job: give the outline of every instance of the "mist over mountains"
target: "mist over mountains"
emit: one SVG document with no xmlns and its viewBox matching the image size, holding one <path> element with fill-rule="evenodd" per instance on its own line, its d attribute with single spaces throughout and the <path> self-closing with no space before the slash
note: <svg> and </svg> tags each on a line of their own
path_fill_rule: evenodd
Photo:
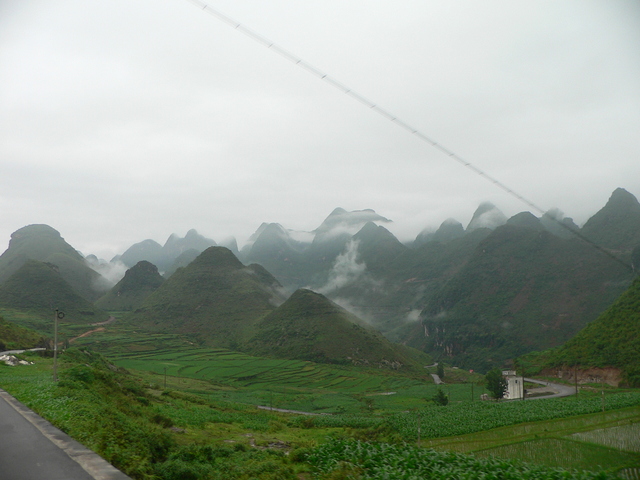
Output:
<svg viewBox="0 0 640 480">
<path fill-rule="evenodd" d="M 277 223 L 263 223 L 240 251 L 234 238 L 221 245 L 191 229 L 184 238 L 172 234 L 163 245 L 147 238 L 107 262 L 90 255 L 85 258 L 63 240 L 59 232 L 46 225 L 31 225 L 14 232 L 7 251 L 0 258 L 0 290 L 30 261 L 55 266 L 56 275 L 84 300 L 104 309 L 132 311 L 127 320 L 148 329 L 195 334 L 207 344 L 247 350 L 260 347 L 284 355 L 275 332 L 286 330 L 294 318 L 306 318 L 291 312 L 318 304 L 316 293 L 378 331 L 389 340 L 415 348 L 450 363 L 481 370 L 505 364 L 523 353 L 553 347 L 566 342 L 610 305 L 629 286 L 633 276 L 630 266 L 634 253 L 640 251 L 640 205 L 634 195 L 617 188 L 605 206 L 580 227 L 556 210 L 539 217 L 524 211 L 508 219 L 494 204 L 481 203 L 466 227 L 454 219 L 446 219 L 438 229 L 424 229 L 412 243 L 402 243 L 385 227 L 390 221 L 372 210 L 348 211 L 337 207 L 313 232 L 292 231 Z M 286 321 L 275 312 L 294 292 L 299 292 L 287 307 Z M 46 271 L 30 263 L 31 271 Z M 338 318 L 344 315 L 324 305 Z M 74 311 L 88 312 L 86 305 Z M 393 351 L 378 344 L 380 351 Z M 9 293 L 0 302 L 9 302 Z M 618 259 L 604 254 L 602 248 Z"/>
</svg>

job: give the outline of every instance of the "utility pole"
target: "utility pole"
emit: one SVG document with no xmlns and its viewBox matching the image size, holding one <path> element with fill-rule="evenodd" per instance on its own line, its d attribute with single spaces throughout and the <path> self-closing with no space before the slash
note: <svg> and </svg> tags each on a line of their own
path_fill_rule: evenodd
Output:
<svg viewBox="0 0 640 480">
<path fill-rule="evenodd" d="M 64 318 L 64 313 L 58 310 L 60 309 L 55 309 L 54 322 L 54 352 L 53 375 L 53 379 L 56 383 L 58 379 L 57 376 L 57 357 L 58 335 L 58 320 Z"/>
</svg>

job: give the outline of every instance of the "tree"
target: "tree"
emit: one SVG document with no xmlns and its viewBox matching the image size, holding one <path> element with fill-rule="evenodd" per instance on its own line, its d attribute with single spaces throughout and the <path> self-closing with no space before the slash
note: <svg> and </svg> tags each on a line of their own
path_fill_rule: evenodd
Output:
<svg viewBox="0 0 640 480">
<path fill-rule="evenodd" d="M 437 366 L 437 375 L 442 379 L 443 379 L 445 375 L 444 368 L 442 363 L 439 363 Z"/>
<path fill-rule="evenodd" d="M 486 386 L 490 393 L 492 397 L 498 400 L 503 398 L 508 386 L 507 381 L 502 375 L 502 372 L 497 368 L 488 372 L 485 376 Z"/>
<path fill-rule="evenodd" d="M 436 405 L 445 406 L 448 404 L 449 400 L 447 396 L 443 391 L 441 388 L 438 388 L 437 392 L 432 398 L 432 400 Z"/>
</svg>

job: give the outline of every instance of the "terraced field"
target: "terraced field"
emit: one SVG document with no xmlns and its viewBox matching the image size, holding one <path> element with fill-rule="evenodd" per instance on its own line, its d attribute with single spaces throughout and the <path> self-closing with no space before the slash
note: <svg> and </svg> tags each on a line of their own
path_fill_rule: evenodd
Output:
<svg viewBox="0 0 640 480">
<path fill-rule="evenodd" d="M 107 331 L 91 337 L 78 339 L 74 346 L 86 345 L 107 356 L 120 366 L 146 374 L 146 380 L 161 387 L 176 388 L 210 396 L 212 400 L 223 400 L 317 413 L 376 413 L 399 411 L 424 407 L 436 393 L 437 389 L 427 369 L 421 378 L 411 378 L 393 375 L 387 370 L 353 368 L 302 361 L 254 357 L 230 350 L 215 348 L 201 348 L 184 336 L 145 333 L 141 336 L 134 328 L 115 324 Z M 454 384 L 444 387 L 452 402 L 471 400 L 472 390 L 477 400 L 482 392 L 481 386 L 473 388 L 470 384 Z"/>
<path fill-rule="evenodd" d="M 204 381 L 219 387 L 219 391 L 212 390 L 208 394 L 229 400 L 306 411 L 332 413 L 375 409 L 377 404 L 386 410 L 406 408 L 410 405 L 423 406 L 426 400 L 435 394 L 436 387 L 425 374 L 425 382 L 418 380 L 390 375 L 362 372 L 336 366 L 314 364 L 310 362 L 261 358 L 221 349 L 193 348 L 179 354 L 173 350 L 157 351 L 146 353 L 135 352 L 111 357 L 120 366 L 132 370 L 149 372 L 157 376 L 156 383 L 164 382 L 165 374 L 173 380 L 189 378 Z M 456 386 L 452 389 L 457 393 L 461 386 Z M 374 395 L 392 392 L 388 395 Z"/>
</svg>

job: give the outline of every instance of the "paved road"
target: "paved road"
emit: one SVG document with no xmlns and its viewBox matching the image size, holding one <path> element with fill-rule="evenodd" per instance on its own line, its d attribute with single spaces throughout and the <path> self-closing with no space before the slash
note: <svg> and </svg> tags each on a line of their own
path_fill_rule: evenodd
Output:
<svg viewBox="0 0 640 480">
<path fill-rule="evenodd" d="M 130 480 L 130 478 L 109 464 L 97 455 L 69 437 L 20 403 L 6 392 L 0 389 L 0 479 L 5 480 Z"/>
<path fill-rule="evenodd" d="M 47 349 L 45 348 L 32 348 L 34 349 L 22 350 L 12 350 L 0 352 L 0 355 L 13 355 L 20 354 L 26 351 L 43 351 Z"/>
<path fill-rule="evenodd" d="M 544 381 L 537 380 L 528 378 L 523 379 L 527 382 L 534 383 L 549 387 L 551 389 L 557 391 L 554 394 L 537 397 L 531 397 L 527 400 L 540 399 L 544 399 L 564 397 L 574 395 L 576 391 L 574 386 L 570 386 L 561 384 L 551 383 Z"/>
</svg>

